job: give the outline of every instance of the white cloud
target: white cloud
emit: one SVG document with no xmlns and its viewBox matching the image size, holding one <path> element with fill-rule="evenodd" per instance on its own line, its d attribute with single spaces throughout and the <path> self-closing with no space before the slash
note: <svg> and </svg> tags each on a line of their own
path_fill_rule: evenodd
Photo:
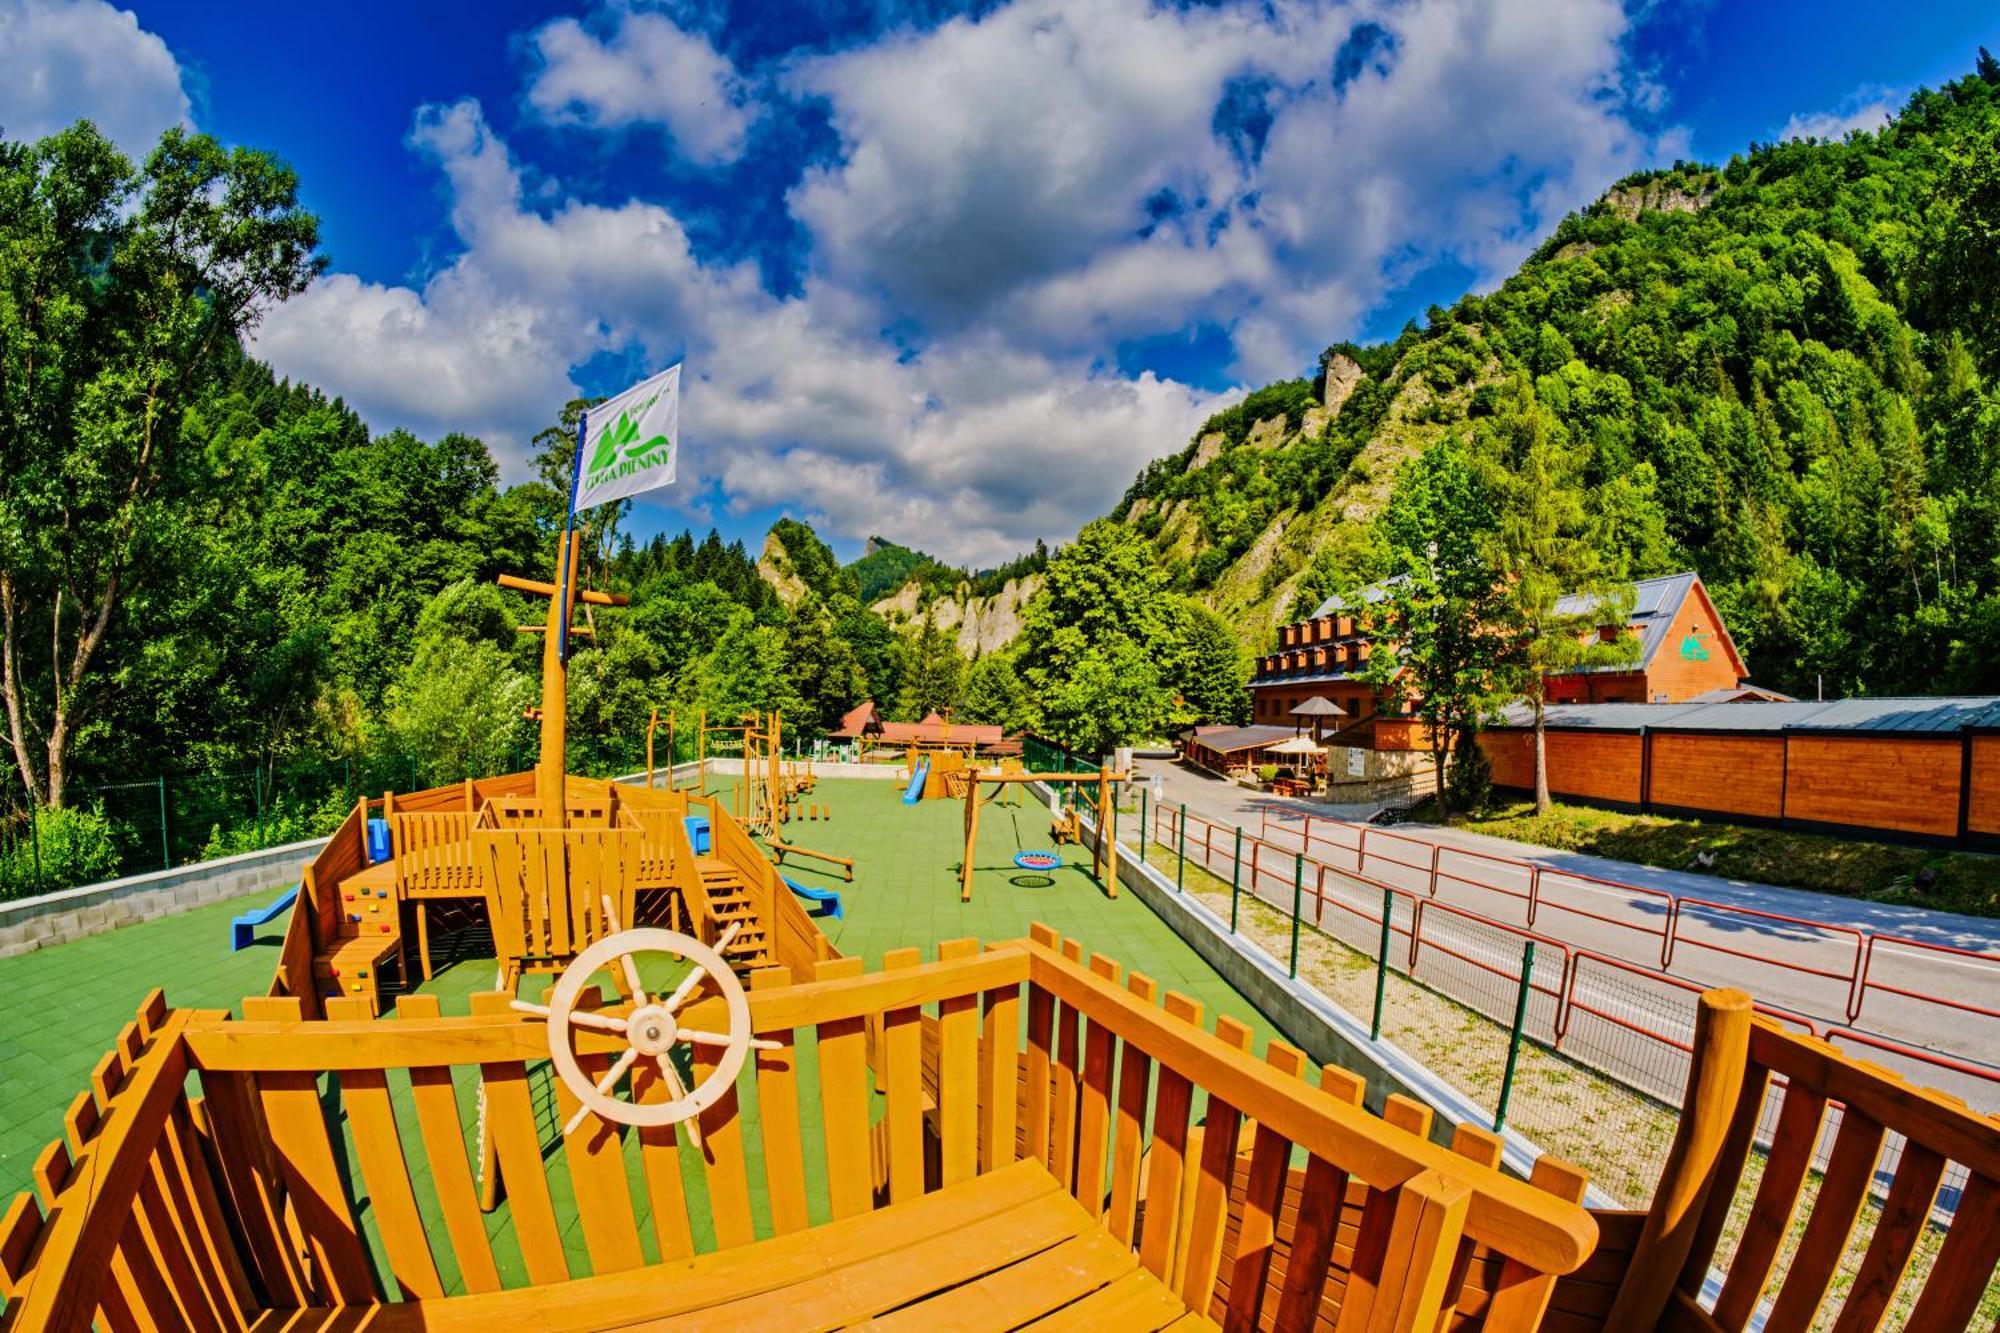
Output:
<svg viewBox="0 0 2000 1333">
<path fill-rule="evenodd" d="M 0 78 L 0 132 L 20 142 L 45 136 L 87 116 L 127 155 L 141 160 L 167 128 L 189 122 L 190 107 L 174 57 L 160 37 L 141 29 L 134 14 L 97 0 L 0 0 L 0 52 L 5 52 L 5 76 Z"/>
<path fill-rule="evenodd" d="M 1658 91 L 1624 64 L 1628 17 L 1616 0 L 1376 3 L 1181 9 L 1134 0 L 1020 0 L 996 12 L 805 63 L 791 77 L 796 90 L 826 98 L 846 149 L 841 162 L 809 172 L 792 194 L 793 211 L 811 230 L 820 271 L 937 330 L 998 323 L 1022 328 L 1044 346 L 1081 350 L 1208 320 L 1232 329 L 1246 378 L 1296 372 L 1412 271 L 1443 259 L 1465 263 L 1488 282 L 1510 270 L 1555 219 L 1652 155 L 1626 114 Z M 1260 157 L 1212 128 L 1229 88 L 1253 80 L 1270 121 Z M 1374 42 L 1349 83 L 1336 87 L 1331 73 L 1343 44 L 1367 34 Z"/>
<path fill-rule="evenodd" d="M 634 353 L 649 366 L 687 356 L 683 495 L 696 498 L 717 481 L 734 506 L 790 505 L 820 514 L 842 536 L 881 531 L 955 559 L 991 562 L 1009 557 L 1041 536 L 1065 535 L 1101 508 L 1165 442 L 1184 438 L 1215 404 L 1212 396 L 1148 376 L 1132 381 L 984 335 L 966 335 L 907 357 L 875 335 L 845 294 L 815 286 L 785 301 L 768 294 L 751 267 L 701 265 L 672 213 L 640 200 L 609 208 L 571 200 L 545 215 L 525 205 L 518 168 L 473 102 L 420 111 L 411 143 L 436 161 L 453 188 L 453 224 L 465 250 L 418 290 L 332 275 L 266 317 L 255 350 L 283 372 L 339 391 L 376 429 L 471 430 L 494 444 L 510 474 L 522 475 L 526 441 L 572 393 L 568 369 L 599 353 Z"/>
<path fill-rule="evenodd" d="M 612 7 L 605 13 L 606 38 L 595 35 L 574 18 L 556 19 L 536 31 L 530 39 L 539 65 L 527 93 L 529 105 L 550 121 L 608 129 L 655 123 L 668 129 L 683 152 L 694 162 L 713 165 L 730 161 L 741 155 L 751 120 L 746 91 L 733 66 L 701 35 L 684 30 L 664 15 Z"/>
<path fill-rule="evenodd" d="M 850 539 L 877 532 L 953 559 L 991 563 L 1103 512 L 1145 461 L 1176 449 L 1224 396 L 1109 368 L 1120 342 L 1210 324 L 1229 333 L 1244 382 L 1300 372 L 1418 270 L 1450 261 L 1497 282 L 1560 216 L 1672 144 L 1633 129 L 1631 108 L 1655 106 L 1658 89 L 1627 68 L 1628 14 L 1615 0 L 1359 0 L 1343 8 L 1291 0 L 1233 7 L 1160 7 L 1143 0 L 1017 0 L 1001 9 L 790 65 L 772 86 L 823 100 L 842 143 L 838 161 L 806 172 L 787 197 L 810 247 L 797 293 L 774 297 L 750 263 L 703 262 L 674 212 L 648 199 L 587 203 L 547 180 L 525 198 L 520 167 L 472 101 L 421 110 L 410 139 L 448 181 L 458 256 L 417 288 L 331 277 L 269 317 L 258 347 L 282 369 L 345 394 L 373 424 L 481 432 L 518 476 L 526 437 L 554 417 L 579 365 L 608 354 L 653 367 L 685 355 L 687 466 L 677 504 L 719 492 L 736 508 L 787 505 Z M 652 13 L 609 9 L 596 29 L 561 21 L 538 30 L 530 102 L 544 117 L 606 128 L 658 122 L 692 155 L 723 161 L 741 150 L 749 116 L 735 71 L 705 42 Z M 1262 140 L 1218 115 L 1218 107 L 1249 107 L 1264 118 Z"/>
<path fill-rule="evenodd" d="M 1812 138 L 1838 142 L 1854 131 L 1877 131 L 1894 116 L 1902 99 L 1891 90 L 1876 85 L 1854 91 L 1832 110 L 1794 114 L 1778 132 L 1778 141 Z"/>
</svg>

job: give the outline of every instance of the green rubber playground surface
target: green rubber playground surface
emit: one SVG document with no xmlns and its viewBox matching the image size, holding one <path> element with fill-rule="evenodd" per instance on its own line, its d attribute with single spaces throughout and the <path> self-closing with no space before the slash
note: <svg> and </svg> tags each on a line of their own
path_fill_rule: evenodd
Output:
<svg viewBox="0 0 2000 1333">
<path fill-rule="evenodd" d="M 1036 920 L 1201 1003 L 1209 1024 L 1226 1012 L 1251 1026 L 1259 1052 L 1276 1030 L 1130 892 L 1111 900 L 1091 876 L 1087 849 L 1052 847 L 1048 813 L 1025 792 L 1018 807 L 991 802 L 982 809 L 971 903 L 958 900 L 964 803 L 945 799 L 904 806 L 899 782 L 825 779 L 808 800 L 830 808 L 829 820 L 796 820 L 785 830 L 786 841 L 856 859 L 854 882 L 807 859 L 793 859 L 784 872 L 803 884 L 839 890 L 845 918 L 818 922 L 838 949 L 877 968 L 888 950 L 912 946 L 933 959 L 939 941 L 967 937 L 990 941 L 1022 937 Z M 228 952 L 229 917 L 279 892 L 276 886 L 241 899 L 0 961 L 0 1204 L 28 1184 L 34 1156 L 61 1131 L 61 1114 L 146 992 L 159 985 L 174 1007 L 235 1008 L 243 996 L 264 993 L 276 960 L 282 921 L 264 927 L 256 945 L 237 954 Z M 434 979 L 420 988 L 439 997 L 446 1014 L 468 1012 L 470 994 L 493 988 L 494 966 L 482 939 L 473 934 L 433 942 Z M 590 1267 L 559 1146 L 554 1092 L 544 1067 L 531 1068 L 537 1114 L 549 1152 L 549 1180 L 577 1276 Z M 444 1234 L 410 1116 L 404 1135 L 406 1158 L 433 1236 Z M 507 1285 L 522 1281 L 506 1205 L 487 1216 L 496 1257 Z M 684 1146 L 682 1161 L 698 1249 L 711 1243 L 701 1215 L 706 1196 L 700 1158 Z M 800 1098 L 809 1179 L 824 1171 L 815 1097 Z M 657 1257 L 633 1135 L 627 1162 L 647 1257 Z M 1066 864 L 1047 871 L 1023 871 L 1011 858 L 1027 849 L 1059 850 Z M 769 1234 L 761 1165 L 751 1161 L 751 1204 L 762 1234 Z M 465 1125 L 476 1123 L 474 1071 L 459 1070 L 459 1100 Z M 801 1090 L 816 1087 L 816 1060 L 809 1042 L 800 1043 Z M 742 1097 L 742 1116 L 749 1145 L 757 1143 L 755 1096 Z M 448 1290 L 457 1283 L 449 1248 L 439 1240 L 436 1259 Z M 407 1084 L 399 1072 L 390 1079 L 400 1118 L 407 1114 Z M 324 1099 L 331 1123 L 341 1122 L 338 1091 L 328 1079 Z M 374 1245 L 374 1223 L 364 1204 L 359 1220 Z M 536 994 L 548 979 L 529 978 L 522 991 Z M 334 1140 L 351 1162 L 351 1142 Z"/>
</svg>

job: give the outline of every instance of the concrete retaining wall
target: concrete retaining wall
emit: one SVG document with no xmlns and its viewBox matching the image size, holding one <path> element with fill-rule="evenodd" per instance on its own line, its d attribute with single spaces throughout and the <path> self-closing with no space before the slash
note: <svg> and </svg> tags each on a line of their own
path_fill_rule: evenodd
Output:
<svg viewBox="0 0 2000 1333">
<path fill-rule="evenodd" d="M 814 776 L 833 779 L 909 780 L 903 765 L 814 760 L 811 765 Z M 715 775 L 739 776 L 743 760 L 736 758 L 712 758 L 707 761 L 708 772 Z M 675 783 L 688 781 L 697 776 L 698 764 L 689 762 L 678 765 L 672 772 Z M 644 785 L 646 774 L 642 771 L 619 776 L 613 781 L 635 785 Z M 662 768 L 654 773 L 654 786 L 667 786 L 667 772 Z"/>
<path fill-rule="evenodd" d="M 0 902 L 0 959 L 183 911 L 269 887 L 274 892 L 298 881 L 303 868 L 326 843 L 321 838 L 65 890 L 36 897 Z"/>
</svg>

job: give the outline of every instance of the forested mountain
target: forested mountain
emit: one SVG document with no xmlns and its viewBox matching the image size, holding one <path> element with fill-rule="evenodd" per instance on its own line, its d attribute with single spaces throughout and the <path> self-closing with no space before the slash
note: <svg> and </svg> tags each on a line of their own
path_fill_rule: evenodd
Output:
<svg viewBox="0 0 2000 1333">
<path fill-rule="evenodd" d="M 1688 566 L 1701 570 L 1761 683 L 1801 693 L 2000 692 L 2000 64 L 1983 52 L 1975 75 L 1914 96 L 1891 125 L 1841 141 L 1757 145 L 1717 168 L 1686 163 L 1624 179 L 1593 206 L 1570 218 L 1495 292 L 1434 309 L 1390 344 L 1329 347 L 1314 378 L 1271 384 L 1210 421 L 1184 450 L 1147 468 L 1113 513 L 1147 537 L 1170 584 L 1199 597 L 1266 646 L 1271 627 L 1332 591 L 1385 573 L 1392 560 L 1376 521 L 1406 460 L 1452 436 L 1504 469 L 1507 440 L 1528 429 L 1562 448 L 1596 549 L 1610 573 L 1636 577 Z"/>
</svg>

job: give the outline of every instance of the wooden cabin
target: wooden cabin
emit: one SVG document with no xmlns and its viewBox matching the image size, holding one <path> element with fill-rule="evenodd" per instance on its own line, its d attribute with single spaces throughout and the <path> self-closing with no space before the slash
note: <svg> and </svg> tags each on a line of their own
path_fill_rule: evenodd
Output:
<svg viewBox="0 0 2000 1333">
<path fill-rule="evenodd" d="M 1624 626 L 1604 626 L 1604 635 L 1629 634 L 1639 642 L 1638 660 L 1630 666 L 1584 668 L 1549 680 L 1552 703 L 1682 703 L 1715 691 L 1737 690 L 1747 678 L 1748 668 L 1697 573 L 1687 572 L 1635 582 L 1633 612 Z M 1360 676 L 1378 648 L 1368 632 L 1368 605 L 1388 597 L 1389 583 L 1363 590 L 1361 607 L 1351 609 L 1338 597 L 1329 598 L 1307 619 L 1280 627 L 1276 652 L 1259 658 L 1249 687 L 1255 724 L 1282 724 L 1291 721 L 1290 709 L 1317 694 L 1338 704 L 1350 718 L 1334 735 L 1346 744 L 1367 744 L 1371 720 L 1383 713 L 1384 698 Z M 1587 610 L 1585 599 L 1572 595 L 1558 605 L 1565 615 Z"/>
</svg>

